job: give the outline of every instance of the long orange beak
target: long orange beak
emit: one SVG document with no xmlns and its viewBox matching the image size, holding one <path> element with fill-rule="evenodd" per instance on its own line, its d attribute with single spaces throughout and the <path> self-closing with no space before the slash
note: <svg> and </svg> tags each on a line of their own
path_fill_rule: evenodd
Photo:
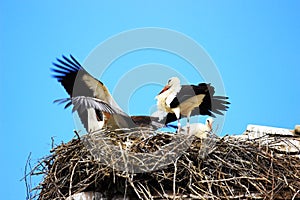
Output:
<svg viewBox="0 0 300 200">
<path fill-rule="evenodd" d="M 170 86 L 166 85 L 160 92 L 158 95 L 159 95 L 164 92 L 170 88 Z"/>
</svg>

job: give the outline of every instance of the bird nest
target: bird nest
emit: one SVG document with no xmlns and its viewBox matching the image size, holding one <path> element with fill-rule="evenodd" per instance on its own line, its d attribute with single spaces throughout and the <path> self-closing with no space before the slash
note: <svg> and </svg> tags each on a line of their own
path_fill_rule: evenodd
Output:
<svg viewBox="0 0 300 200">
<path fill-rule="evenodd" d="M 108 199 L 119 197 L 130 199 L 172 199 L 176 198 L 215 199 L 285 199 L 300 198 L 300 155 L 299 151 L 293 155 L 283 152 L 277 152 L 266 143 L 261 144 L 254 140 L 244 140 L 227 136 L 220 138 L 212 136 L 200 139 L 186 134 L 167 134 L 144 129 L 131 131 L 105 131 L 76 138 L 67 143 L 63 143 L 52 149 L 50 155 L 42 159 L 29 175 L 31 176 L 43 174 L 43 181 L 30 191 L 35 194 L 30 199 L 65 199 L 77 193 L 91 191 L 100 193 L 103 198 Z"/>
</svg>

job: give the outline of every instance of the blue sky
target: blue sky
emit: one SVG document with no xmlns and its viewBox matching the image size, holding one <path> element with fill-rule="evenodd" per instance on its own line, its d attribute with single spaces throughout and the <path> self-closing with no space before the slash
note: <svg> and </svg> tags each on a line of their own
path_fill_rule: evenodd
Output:
<svg viewBox="0 0 300 200">
<path fill-rule="evenodd" d="M 232 103 L 226 117 L 223 133 L 237 134 L 243 132 L 248 124 L 255 124 L 291 128 L 300 123 L 299 85 L 300 65 L 300 24 L 299 1 L 162 1 L 133 1 L 105 3 L 98 1 L 89 1 L 85 3 L 78 1 L 5 1 L 1 0 L 0 5 L 0 64 L 1 68 L 0 91 L 0 126 L 2 131 L 0 148 L 1 160 L 1 193 L 7 195 L 6 199 L 25 199 L 25 186 L 20 180 L 23 176 L 24 166 L 28 155 L 31 151 L 33 164 L 40 157 L 48 155 L 51 147 L 51 136 L 58 143 L 70 140 L 73 136 L 74 123 L 70 110 L 65 110 L 60 106 L 52 104 L 54 99 L 65 97 L 64 89 L 50 76 L 51 63 L 63 54 L 72 54 L 82 63 L 92 50 L 100 43 L 112 36 L 127 30 L 146 27 L 159 27 L 174 30 L 189 36 L 204 48 L 216 65 L 222 77 L 226 91 Z M 108 78 L 119 71 L 117 65 L 127 63 L 133 67 L 150 62 L 161 63 L 174 67 L 178 71 L 185 70 L 186 62 L 164 53 L 143 51 L 142 56 L 138 53 L 126 56 L 113 64 L 116 67 L 106 74 L 105 83 L 111 91 L 115 85 L 115 78 Z M 144 104 L 151 104 L 155 100 L 139 101 L 143 92 L 151 88 L 145 87 L 132 96 L 129 106 L 130 114 L 142 114 L 146 112 Z M 198 83 L 192 77 L 190 83 Z"/>
</svg>

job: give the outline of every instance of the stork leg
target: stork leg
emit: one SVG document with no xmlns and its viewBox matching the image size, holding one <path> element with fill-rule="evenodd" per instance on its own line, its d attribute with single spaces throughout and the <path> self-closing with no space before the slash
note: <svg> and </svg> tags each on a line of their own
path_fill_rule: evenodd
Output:
<svg viewBox="0 0 300 200">
<path fill-rule="evenodd" d="M 180 119 L 178 119 L 178 123 L 177 127 L 178 125 L 177 133 L 180 133 L 181 129 L 181 126 Z"/>
<path fill-rule="evenodd" d="M 189 134 L 190 130 L 190 120 L 191 110 L 187 115 L 187 134 Z"/>
<path fill-rule="evenodd" d="M 189 134 L 190 130 L 190 117 L 188 115 L 187 120 L 187 134 Z"/>
<path fill-rule="evenodd" d="M 178 128 L 177 132 L 178 134 L 181 130 L 180 115 L 180 107 L 177 107 L 173 109 L 173 111 L 175 114 L 178 121 Z"/>
</svg>

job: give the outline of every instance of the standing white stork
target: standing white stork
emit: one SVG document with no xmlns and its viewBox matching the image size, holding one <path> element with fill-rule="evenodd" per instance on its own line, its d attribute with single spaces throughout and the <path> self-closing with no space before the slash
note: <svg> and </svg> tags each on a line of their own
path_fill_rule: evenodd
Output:
<svg viewBox="0 0 300 200">
<path fill-rule="evenodd" d="M 168 81 L 166 86 L 162 90 L 156 97 L 158 110 L 160 110 L 167 113 L 167 115 L 164 119 L 166 124 L 172 121 L 178 120 L 178 133 L 180 130 L 180 117 L 187 117 L 187 127 L 189 127 L 190 116 L 199 115 L 207 115 L 215 117 L 214 113 L 217 114 L 223 115 L 222 111 L 226 111 L 228 107 L 229 102 L 227 101 L 228 97 L 222 96 L 215 96 L 214 87 L 209 84 L 203 83 L 196 85 L 180 85 L 180 80 L 176 77 L 171 77 Z"/>
<path fill-rule="evenodd" d="M 57 59 L 58 63 L 52 63 L 56 67 L 51 70 L 56 73 L 52 76 L 55 78 L 61 83 L 69 95 L 69 98 L 57 100 L 58 103 L 67 103 L 65 107 L 66 108 L 73 104 L 73 111 L 77 111 L 81 121 L 88 132 L 89 132 L 101 129 L 105 125 L 113 129 L 120 128 L 130 128 L 140 126 L 150 126 L 155 128 L 159 128 L 163 126 L 163 124 L 158 122 L 158 118 L 147 116 L 128 116 L 119 106 L 115 101 L 104 84 L 89 74 L 71 54 L 69 58 L 62 56 L 63 59 Z"/>
</svg>

